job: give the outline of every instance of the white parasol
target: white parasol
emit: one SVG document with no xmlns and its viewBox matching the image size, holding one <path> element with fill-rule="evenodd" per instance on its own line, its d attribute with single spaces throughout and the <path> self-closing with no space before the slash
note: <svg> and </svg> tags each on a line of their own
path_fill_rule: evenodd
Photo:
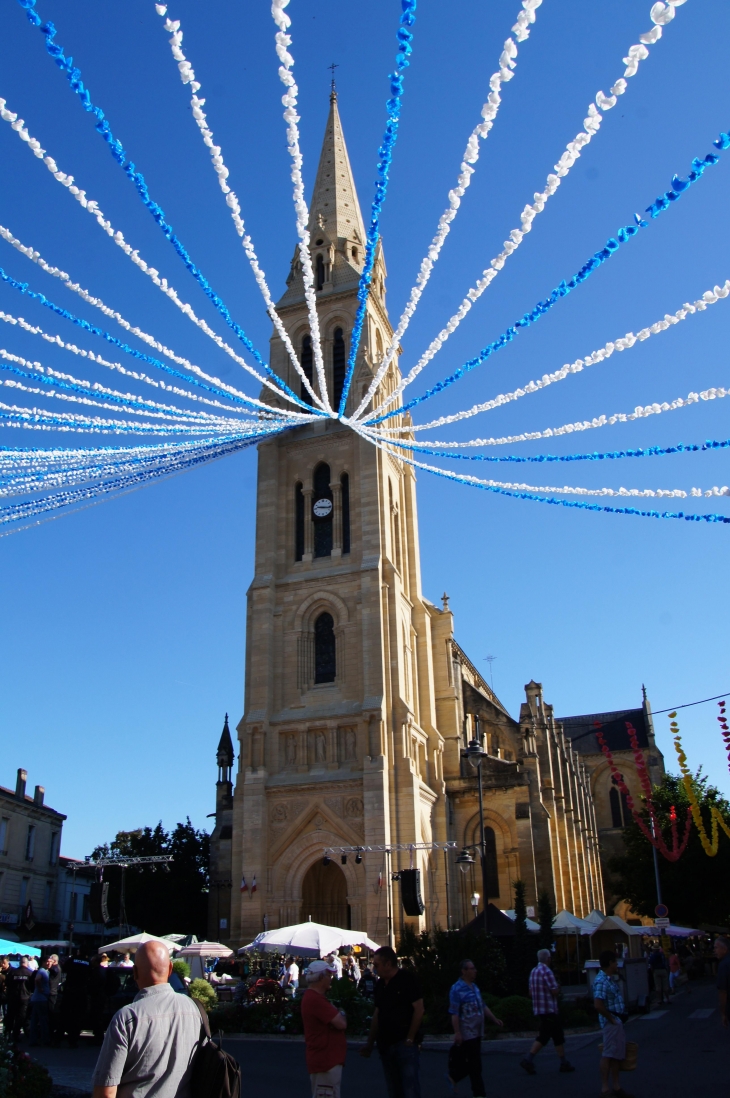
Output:
<svg viewBox="0 0 730 1098">
<path fill-rule="evenodd" d="M 261 933 L 250 944 L 237 951 L 240 953 L 257 950 L 271 952 L 284 952 L 307 957 L 323 957 L 330 953 L 351 946 L 359 945 L 375 951 L 380 947 L 363 932 L 347 930 L 307 921 L 303 923 Z"/>
<path fill-rule="evenodd" d="M 144 932 L 139 932 L 123 939 L 110 943 L 106 943 L 96 951 L 100 954 L 113 950 L 121 952 L 133 952 L 147 942 L 152 941 L 156 941 L 165 945 L 170 952 L 179 950 L 179 946 L 176 942 L 166 939 Z"/>
<path fill-rule="evenodd" d="M 184 958 L 189 957 L 221 957 L 223 958 L 233 956 L 233 951 L 229 948 L 219 943 L 205 941 L 201 942 L 196 942 L 182 948 L 179 955 Z"/>
</svg>

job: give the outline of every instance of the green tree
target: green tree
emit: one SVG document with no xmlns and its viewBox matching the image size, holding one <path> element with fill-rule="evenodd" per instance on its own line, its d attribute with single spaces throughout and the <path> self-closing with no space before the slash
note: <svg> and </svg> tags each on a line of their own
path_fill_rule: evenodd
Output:
<svg viewBox="0 0 730 1098">
<path fill-rule="evenodd" d="M 532 942 L 526 923 L 527 916 L 526 903 L 526 886 L 522 880 L 513 881 L 515 918 L 514 961 L 514 974 L 518 992 L 523 993 L 529 971 L 532 966 Z"/>
<path fill-rule="evenodd" d="M 547 892 L 543 891 L 538 898 L 538 915 L 540 926 L 539 947 L 550 949 L 554 940 L 554 936 L 552 927 L 554 915 L 551 901 Z"/>
<path fill-rule="evenodd" d="M 730 921 L 730 841 L 721 831 L 717 857 L 708 857 L 703 850 L 698 832 L 693 824 L 686 850 L 676 862 L 669 862 L 659 854 L 658 860 L 663 902 L 668 906 L 672 923 L 690 926 L 702 924 L 727 926 Z M 629 902 L 638 914 L 652 916 L 657 902 L 652 847 L 634 820 L 624 829 L 625 853 L 611 860 L 610 869 L 613 875 L 610 885 L 613 891 Z M 681 777 L 665 775 L 662 784 L 654 789 L 653 801 L 663 833 L 667 838 L 670 833 L 670 810 L 673 805 L 676 809 L 679 831 L 682 836 L 689 801 Z M 706 831 L 710 834 L 710 807 L 715 806 L 730 819 L 730 804 L 699 770 L 693 781 Z"/>
<path fill-rule="evenodd" d="M 172 855 L 173 861 L 166 864 L 127 869 L 125 873 L 125 898 L 126 922 L 154 934 L 183 933 L 205 938 L 207 923 L 209 836 L 205 831 L 195 829 L 188 817 L 185 823 L 178 823 L 170 833 L 159 822 L 154 828 L 146 827 L 133 831 L 118 832 L 114 840 L 96 847 L 89 858 L 93 861 L 100 857 L 135 857 L 161 855 Z M 109 867 L 103 872 L 110 884 L 109 907 L 111 918 L 116 922 L 119 916 L 121 895 L 121 868 Z"/>
</svg>

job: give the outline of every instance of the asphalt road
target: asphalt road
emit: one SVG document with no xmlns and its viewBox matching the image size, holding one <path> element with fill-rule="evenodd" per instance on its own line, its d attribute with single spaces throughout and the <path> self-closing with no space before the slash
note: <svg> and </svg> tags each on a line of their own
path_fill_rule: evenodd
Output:
<svg viewBox="0 0 730 1098">
<path fill-rule="evenodd" d="M 694 983 L 674 999 L 670 1008 L 630 1020 L 627 1035 L 639 1044 L 639 1062 L 636 1071 L 622 1075 L 623 1087 L 637 1098 L 728 1098 L 730 1094 L 730 1029 L 721 1027 L 714 988 L 709 982 Z M 582 1098 L 600 1095 L 598 1033 L 568 1038 L 568 1053 L 577 1070 L 571 1075 L 557 1073 L 558 1059 L 551 1047 L 544 1050 L 536 1060 L 537 1076 L 527 1076 L 518 1065 L 531 1041 L 514 1040 L 489 1042 L 484 1050 L 484 1075 L 488 1095 L 527 1098 Z M 308 1098 L 310 1092 L 301 1041 L 229 1038 L 223 1044 L 240 1062 L 243 1073 L 243 1098 L 250 1094 L 264 1094 L 269 1098 Z M 90 1078 L 99 1048 L 83 1041 L 79 1049 L 33 1049 L 33 1054 L 48 1067 L 56 1084 L 88 1093 Z M 360 1057 L 354 1044 L 349 1049 L 343 1077 L 342 1098 L 369 1098 L 386 1093 L 377 1052 L 368 1060 Z M 442 1050 L 424 1049 L 421 1056 L 422 1098 L 449 1098 L 446 1080 L 447 1045 Z M 465 1080 L 457 1087 L 460 1098 L 470 1098 L 469 1082 Z"/>
</svg>

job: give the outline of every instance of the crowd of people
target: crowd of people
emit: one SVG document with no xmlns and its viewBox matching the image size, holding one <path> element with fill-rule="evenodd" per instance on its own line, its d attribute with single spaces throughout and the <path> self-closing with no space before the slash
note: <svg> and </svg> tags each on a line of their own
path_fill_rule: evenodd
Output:
<svg viewBox="0 0 730 1098">
<path fill-rule="evenodd" d="M 104 953 L 91 963 L 78 955 L 61 964 L 54 953 L 41 964 L 26 956 L 14 965 L 0 957 L 0 1000 L 5 1030 L 17 1041 L 25 1029 L 33 1044 L 58 1041 L 64 1032 L 75 1046 L 94 987 L 108 1008 L 106 982 L 130 977 L 136 990 L 133 999 L 106 1019 L 102 1046 L 94 1075 L 94 1098 L 115 1098 L 119 1087 L 131 1098 L 154 1092 L 167 1098 L 189 1098 L 196 1057 L 206 1041 L 200 1006 L 172 986 L 173 967 L 166 945 L 152 940 L 137 950 L 133 963 L 128 956 L 113 964 Z M 290 955 L 275 963 L 279 985 L 287 994 L 300 995 L 306 1058 L 313 1098 L 339 1098 L 347 1050 L 347 1014 L 328 998 L 333 980 L 350 979 L 373 1003 L 369 1033 L 359 1055 L 368 1058 L 377 1047 L 388 1098 L 420 1098 L 420 1049 L 423 1037 L 424 996 L 418 976 L 412 968 L 401 967 L 394 949 L 381 946 L 363 969 L 351 954 L 344 959 L 334 953 L 305 965 Z M 481 1045 L 486 1023 L 503 1024 L 484 1002 L 476 982 L 477 970 L 471 959 L 464 959 L 448 998 L 454 1040 L 449 1052 L 447 1079 L 453 1093 L 457 1083 L 468 1076 L 474 1098 L 487 1095 L 482 1074 Z M 631 1098 L 621 1086 L 620 1072 L 627 1067 L 626 1010 L 617 954 L 609 949 L 599 956 L 600 970 L 593 983 L 593 997 L 602 1032 L 600 1071 L 603 1095 Z M 559 1016 L 559 985 L 553 972 L 551 951 L 541 948 L 528 982 L 538 1036 L 520 1066 L 529 1074 L 536 1074 L 535 1058 L 552 1040 L 562 1074 L 575 1071 L 565 1054 L 565 1037 Z M 720 1013 L 723 1025 L 728 1026 L 730 1010 L 730 941 L 719 936 L 714 943 Z M 660 1003 L 669 992 L 670 959 L 654 950 L 648 959 L 651 972 L 668 974 L 653 981 Z M 258 973 L 249 969 L 245 981 L 256 980 Z"/>
</svg>

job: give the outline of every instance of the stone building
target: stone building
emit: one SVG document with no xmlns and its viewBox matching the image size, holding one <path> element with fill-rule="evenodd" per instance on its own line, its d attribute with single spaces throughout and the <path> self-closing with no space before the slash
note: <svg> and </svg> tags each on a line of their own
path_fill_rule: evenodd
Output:
<svg viewBox="0 0 730 1098">
<path fill-rule="evenodd" d="M 15 791 L 0 786 L 0 937 L 25 940 L 34 937 L 42 938 L 58 932 L 57 898 L 62 827 L 66 817 L 44 803 L 45 789 L 37 784 L 32 797 L 26 794 L 27 772 L 18 768 Z"/>
<path fill-rule="evenodd" d="M 439 608 L 422 595 L 415 472 L 334 419 L 321 420 L 259 444 L 254 578 L 248 592 L 244 715 L 238 726 L 239 766 L 233 787 L 233 746 L 226 722 L 218 751 L 216 822 L 211 844 L 210 935 L 240 946 L 262 930 L 307 919 L 364 929 L 377 941 L 388 941 L 389 866 L 380 852 L 323 861 L 324 848 L 455 842 L 460 849 L 478 841 L 477 777 L 461 753 L 475 737 L 489 754 L 482 765 L 488 848 L 489 898 L 502 908 L 512 907 L 512 881 L 525 880 L 529 905 L 545 890 L 554 904 L 584 915 L 604 902 L 596 810 L 585 755 L 574 749 L 535 682 L 528 684 L 518 721 L 512 718 L 454 639 L 454 619 L 446 598 Z M 309 223 L 327 386 L 336 408 L 342 391 L 364 253 L 365 233 L 334 93 L 311 203 Z M 473 916 L 467 900 L 480 883 L 458 872 L 454 852 L 420 850 L 393 852 L 390 870 L 420 869 L 424 913 L 409 920 L 415 928 L 460 926 Z M 355 411 L 393 335 L 385 304 L 385 260 L 379 244 L 347 412 Z M 277 309 L 311 385 L 318 388 L 298 250 Z M 271 366 L 305 400 L 307 395 L 276 332 L 271 339 Z M 395 362 L 381 383 L 376 400 L 392 392 L 400 376 Z M 394 888 L 394 933 L 406 920 Z"/>
</svg>

